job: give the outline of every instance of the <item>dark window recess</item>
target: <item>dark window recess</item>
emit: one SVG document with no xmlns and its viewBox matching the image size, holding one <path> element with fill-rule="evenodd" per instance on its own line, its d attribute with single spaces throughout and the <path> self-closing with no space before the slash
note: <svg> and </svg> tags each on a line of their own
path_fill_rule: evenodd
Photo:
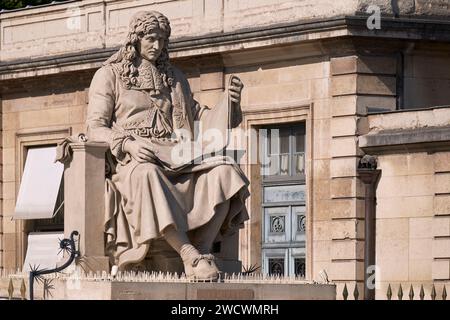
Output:
<svg viewBox="0 0 450 320">
<path fill-rule="evenodd" d="M 269 267 L 269 274 L 272 275 L 284 275 L 284 259 L 282 258 L 270 258 L 268 259 Z"/>
<path fill-rule="evenodd" d="M 294 261 L 295 274 L 296 276 L 305 277 L 306 266 L 305 265 L 305 259 L 303 258 L 295 258 Z"/>
</svg>

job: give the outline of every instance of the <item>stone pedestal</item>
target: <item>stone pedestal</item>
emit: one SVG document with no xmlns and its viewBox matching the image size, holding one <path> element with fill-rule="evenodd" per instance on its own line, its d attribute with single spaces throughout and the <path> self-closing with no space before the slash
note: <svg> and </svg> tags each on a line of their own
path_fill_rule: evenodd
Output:
<svg viewBox="0 0 450 320">
<path fill-rule="evenodd" d="M 137 280 L 131 281 L 58 280 L 54 281 L 54 289 L 49 299 L 58 300 L 174 300 L 336 300 L 336 286 L 332 284 L 320 284 L 304 282 L 276 283 L 269 281 L 250 281 L 219 283 L 186 282 L 180 281 L 161 282 L 155 281 L 141 282 Z"/>
<path fill-rule="evenodd" d="M 64 231 L 66 239 L 74 229 L 79 232 L 79 240 L 78 244 L 82 259 L 80 261 L 84 269 L 95 271 L 109 271 L 109 261 L 104 251 L 104 208 L 105 200 L 104 196 L 105 170 L 105 153 L 108 148 L 107 144 L 103 143 L 90 142 L 84 143 L 71 143 L 72 156 L 72 160 L 65 164 L 64 179 L 64 197 L 65 201 L 64 208 L 65 213 L 64 222 Z"/>
</svg>

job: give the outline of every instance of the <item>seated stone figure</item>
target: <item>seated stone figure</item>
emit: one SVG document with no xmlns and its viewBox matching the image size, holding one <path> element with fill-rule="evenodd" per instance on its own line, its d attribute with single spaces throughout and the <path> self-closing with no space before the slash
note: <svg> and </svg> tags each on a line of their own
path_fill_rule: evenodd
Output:
<svg viewBox="0 0 450 320">
<path fill-rule="evenodd" d="M 168 62 L 168 41 L 171 31 L 168 19 L 159 12 L 139 12 L 133 16 L 125 43 L 96 73 L 90 86 L 87 122 L 89 140 L 109 143 L 113 162 L 112 173 L 107 181 L 106 222 L 106 249 L 112 264 L 121 269 L 132 263 L 142 261 L 148 253 L 153 240 L 163 238 L 181 256 L 187 276 L 199 279 L 217 279 L 219 271 L 210 252 L 214 240 L 219 233 L 225 235 L 235 233 L 249 217 L 244 204 L 248 194 L 248 180 L 233 159 L 225 156 L 213 156 L 204 160 L 177 166 L 164 161 L 158 146 L 167 142 L 175 145 L 181 138 L 178 132 L 187 131 L 193 135 L 194 121 L 202 120 L 205 115 L 215 109 L 202 107 L 194 100 L 185 76 Z M 230 126 L 235 127 L 240 123 L 240 94 L 243 86 L 239 78 L 234 78 L 227 93 L 229 101 L 233 105 Z M 224 119 L 215 117 L 215 121 L 228 121 Z"/>
</svg>

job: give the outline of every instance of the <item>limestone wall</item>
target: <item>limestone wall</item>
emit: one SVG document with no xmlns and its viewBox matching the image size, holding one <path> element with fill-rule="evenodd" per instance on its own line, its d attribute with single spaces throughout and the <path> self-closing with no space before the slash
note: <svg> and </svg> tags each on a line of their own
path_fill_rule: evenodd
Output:
<svg viewBox="0 0 450 320">
<path fill-rule="evenodd" d="M 425 284 L 425 288 L 428 292 L 434 279 L 437 283 L 437 291 L 441 292 L 440 281 L 450 281 L 450 219 L 448 215 L 450 208 L 450 152 L 439 152 L 432 154 L 424 152 L 387 155 L 379 156 L 379 168 L 383 171 L 377 191 L 376 254 L 376 263 L 379 268 L 379 274 L 380 288 L 377 292 L 378 297 L 384 297 L 389 283 L 396 285 L 400 282 L 411 284 L 415 287 L 416 292 L 419 292 L 421 284 Z"/>
<path fill-rule="evenodd" d="M 2 36 L 0 46 L 0 61 L 24 59 L 69 53 L 75 54 L 83 51 L 114 47 L 121 44 L 126 33 L 130 17 L 138 10 L 157 10 L 167 15 L 170 19 L 174 36 L 173 40 L 232 32 L 239 30 L 260 28 L 308 20 L 316 20 L 365 13 L 370 5 L 377 5 L 384 16 L 397 14 L 402 17 L 414 15 L 442 19 L 450 15 L 450 9 L 437 0 L 415 0 L 395 1 L 379 0 L 375 1 L 359 0 L 322 0 L 318 1 L 308 0 L 266 0 L 262 1 L 246 0 L 155 0 L 120 1 L 114 0 L 84 0 L 0 13 L 0 32 Z"/>
<path fill-rule="evenodd" d="M 116 47 L 121 44 L 126 34 L 130 17 L 136 12 L 142 10 L 157 10 L 167 15 L 171 22 L 173 39 L 222 33 L 242 29 L 289 23 L 301 20 L 350 14 L 355 12 L 358 0 L 335 1 L 329 0 L 316 1 L 308 0 L 297 1 L 287 0 L 242 1 L 232 0 L 223 1 L 219 0 L 164 0 L 112 1 L 87 0 L 80 2 L 75 2 L 0 14 L 0 31 L 2 35 L 0 61 L 31 58 L 66 53 L 74 53 L 92 49 Z"/>
<path fill-rule="evenodd" d="M 2 140 L 3 150 L 2 154 L 3 168 L 2 174 L 3 188 L 3 203 L 2 207 L 3 217 L 3 267 L 8 270 L 14 269 L 20 266 L 24 258 L 24 244 L 27 227 L 26 222 L 11 220 L 14 211 L 16 198 L 19 189 L 19 185 L 25 159 L 25 148 L 36 145 L 55 144 L 67 136 L 73 134 L 84 132 L 84 124 L 86 115 L 87 97 L 87 91 L 86 87 L 89 83 L 92 73 L 84 77 L 81 75 L 69 77 L 61 77 L 35 82 L 25 88 L 16 88 L 16 92 L 4 93 L 2 101 L 2 127 L 3 131 Z"/>
<path fill-rule="evenodd" d="M 444 138 L 438 143 L 437 137 L 445 137 L 450 130 L 450 108 L 433 108 L 431 109 L 368 115 L 368 135 L 360 137 L 360 144 L 365 149 L 369 148 L 371 154 L 378 154 L 378 169 L 381 169 L 381 177 L 377 188 L 376 231 L 376 263 L 379 268 L 377 298 L 385 298 L 388 284 L 397 287 L 400 282 L 413 285 L 416 292 L 420 291 L 420 285 L 424 283 L 425 291 L 430 292 L 433 282 L 438 292 L 442 291 L 442 285 L 450 280 L 450 156 L 448 140 Z M 391 135 L 391 139 L 371 139 L 381 135 Z M 439 130 L 439 136 L 433 134 L 433 130 Z"/>
</svg>

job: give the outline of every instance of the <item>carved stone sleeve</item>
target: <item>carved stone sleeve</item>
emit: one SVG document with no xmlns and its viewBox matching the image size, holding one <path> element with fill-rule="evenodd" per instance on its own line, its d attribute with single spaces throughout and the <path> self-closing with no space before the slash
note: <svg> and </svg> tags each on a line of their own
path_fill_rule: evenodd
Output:
<svg viewBox="0 0 450 320">
<path fill-rule="evenodd" d="M 111 66 L 104 66 L 97 71 L 94 76 L 89 91 L 89 102 L 87 116 L 88 137 L 92 141 L 99 141 L 108 143 L 112 153 L 119 162 L 127 161 L 127 154 L 122 151 L 122 144 L 128 136 L 126 133 L 112 128 L 112 121 L 115 104 L 115 98 L 116 94 L 115 90 L 115 74 Z"/>
</svg>

